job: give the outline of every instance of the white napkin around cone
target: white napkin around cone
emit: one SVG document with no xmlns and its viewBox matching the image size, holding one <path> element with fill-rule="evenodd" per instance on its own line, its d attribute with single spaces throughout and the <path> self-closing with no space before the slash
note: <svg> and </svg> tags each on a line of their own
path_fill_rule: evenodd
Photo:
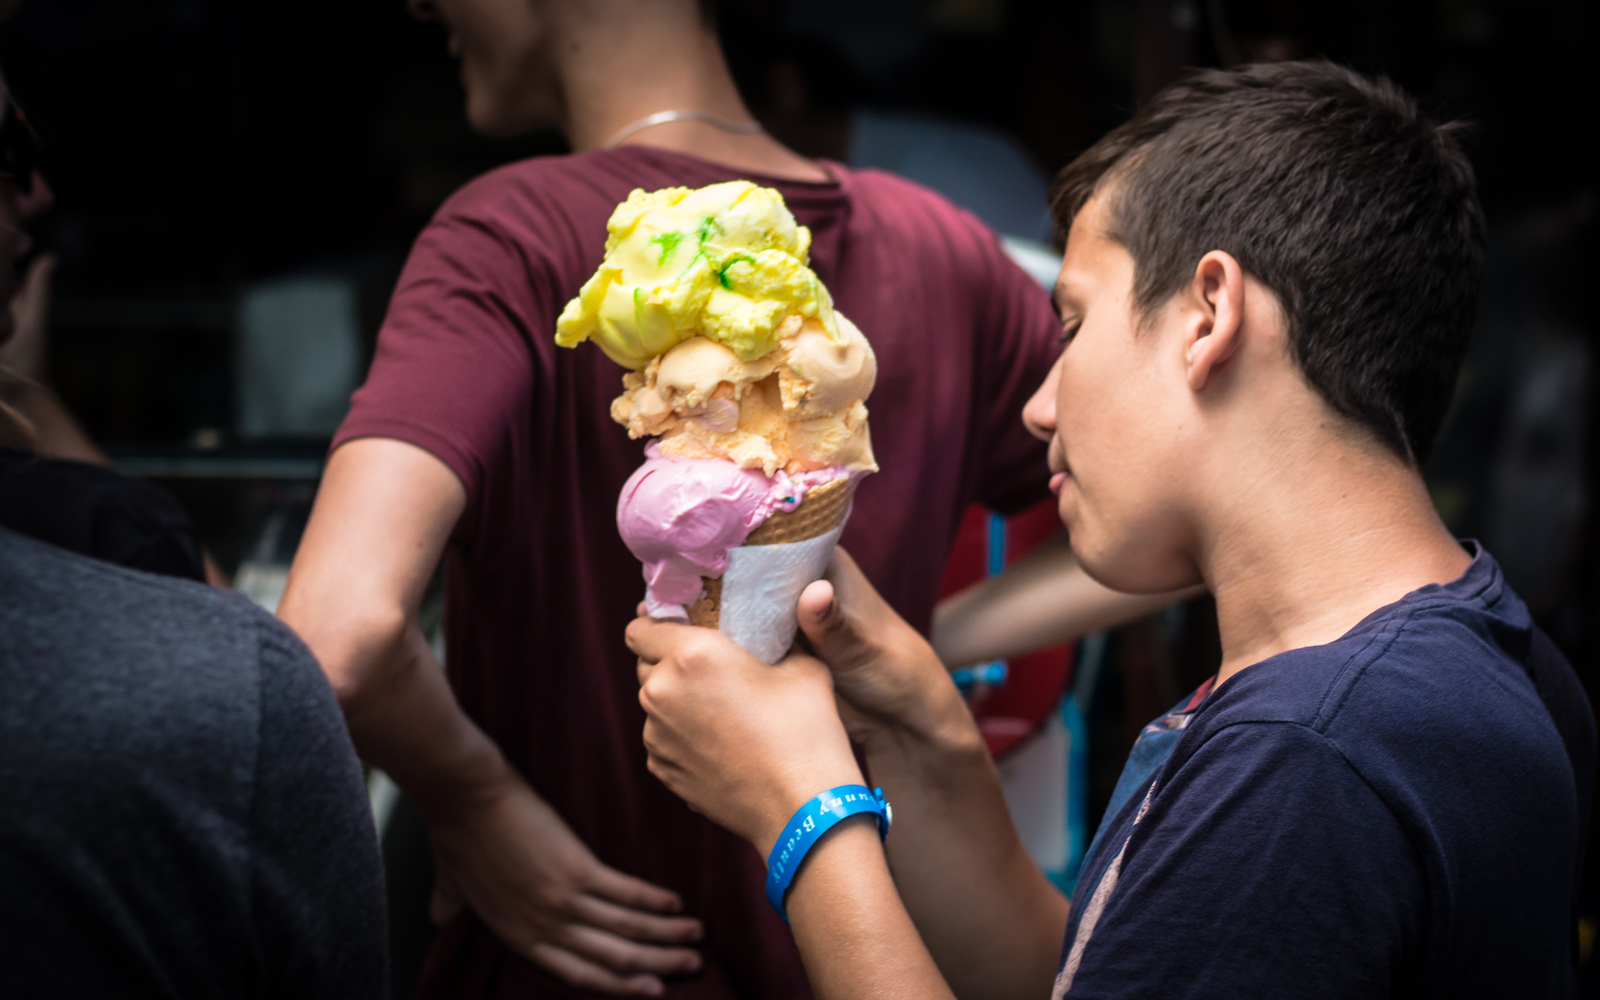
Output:
<svg viewBox="0 0 1600 1000">
<path fill-rule="evenodd" d="M 799 596 L 806 586 L 822 577 L 843 530 L 843 522 L 829 533 L 801 541 L 771 545 L 743 545 L 730 550 L 728 566 L 722 577 L 719 630 L 768 665 L 776 664 L 793 646 L 798 623 L 796 607 Z"/>
</svg>

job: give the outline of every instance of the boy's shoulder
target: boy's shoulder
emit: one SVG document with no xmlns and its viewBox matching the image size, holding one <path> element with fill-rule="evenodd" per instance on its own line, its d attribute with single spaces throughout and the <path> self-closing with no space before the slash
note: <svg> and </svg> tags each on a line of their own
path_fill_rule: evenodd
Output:
<svg viewBox="0 0 1600 1000">
<path fill-rule="evenodd" d="M 1569 917 L 1593 761 L 1593 722 L 1568 730 L 1545 707 L 1583 694 L 1486 553 L 1478 552 L 1469 571 L 1452 584 L 1422 589 L 1375 613 L 1334 643 L 1284 653 L 1239 672 L 1195 709 L 1162 720 L 1181 734 L 1160 769 L 1109 823 L 1078 884 L 1098 922 L 1075 908 L 1067 940 L 1083 981 L 1127 982 L 1126 996 L 1155 995 L 1163 985 L 1193 996 L 1383 996 L 1404 980 L 1420 995 L 1553 995 L 1570 980 Z M 1152 952 L 1148 941 L 1160 937 L 1168 946 Z"/>
<path fill-rule="evenodd" d="M 1194 749 L 1211 736 L 1239 725 L 1286 723 L 1315 733 L 1394 808 L 1427 810 L 1425 801 L 1452 795 L 1463 785 L 1495 785 L 1491 772 L 1505 779 L 1507 790 L 1536 771 L 1551 782 L 1570 783 L 1572 773 L 1593 767 L 1594 727 L 1582 689 L 1571 669 L 1539 631 L 1491 556 L 1476 546 L 1473 562 L 1458 580 L 1420 589 L 1375 612 L 1333 643 L 1288 651 L 1243 670 L 1217 691 L 1196 718 L 1187 742 Z"/>
<path fill-rule="evenodd" d="M 1426 586 L 1371 614 L 1338 639 L 1324 645 L 1288 650 L 1244 669 L 1214 694 L 1203 715 L 1210 728 L 1250 722 L 1286 722 L 1306 726 L 1336 741 L 1354 729 L 1369 728 L 1387 721 L 1414 720 L 1418 714 L 1450 713 L 1486 703 L 1538 701 L 1526 664 L 1534 628 L 1525 606 L 1506 583 L 1494 559 L 1479 547 L 1470 566 L 1459 578 L 1447 584 Z"/>
</svg>

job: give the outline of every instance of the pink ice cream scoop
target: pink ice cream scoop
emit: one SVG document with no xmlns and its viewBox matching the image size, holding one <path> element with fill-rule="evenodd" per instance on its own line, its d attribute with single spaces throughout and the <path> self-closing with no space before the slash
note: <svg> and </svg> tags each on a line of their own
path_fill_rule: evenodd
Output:
<svg viewBox="0 0 1600 1000">
<path fill-rule="evenodd" d="M 845 473 L 840 469 L 791 477 L 780 471 L 771 481 L 758 469 L 743 469 L 725 460 L 662 458 L 654 441 L 646 449 L 647 461 L 629 478 L 618 499 L 617 517 L 620 534 L 632 553 L 641 561 L 647 586 L 646 606 L 651 617 L 687 618 L 687 606 L 700 597 L 703 577 L 719 578 L 728 566 L 728 551 L 742 544 L 751 532 L 777 510 L 793 511 L 810 487 Z"/>
</svg>

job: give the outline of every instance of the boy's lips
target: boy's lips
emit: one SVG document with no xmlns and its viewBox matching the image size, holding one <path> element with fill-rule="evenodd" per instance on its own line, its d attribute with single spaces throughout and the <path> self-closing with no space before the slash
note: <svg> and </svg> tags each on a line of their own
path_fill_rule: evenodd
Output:
<svg viewBox="0 0 1600 1000">
<path fill-rule="evenodd" d="M 1058 496 L 1062 487 L 1071 474 L 1070 466 L 1067 461 L 1060 441 L 1057 437 L 1052 443 L 1047 452 L 1047 463 L 1052 475 L 1049 483 L 1049 487 L 1052 493 Z"/>
</svg>

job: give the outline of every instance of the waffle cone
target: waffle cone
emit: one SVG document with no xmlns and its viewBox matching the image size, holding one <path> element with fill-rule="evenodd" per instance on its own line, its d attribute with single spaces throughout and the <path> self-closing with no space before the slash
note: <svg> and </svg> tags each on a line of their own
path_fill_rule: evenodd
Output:
<svg viewBox="0 0 1600 1000">
<path fill-rule="evenodd" d="M 703 593 L 688 609 L 688 617 L 691 625 L 713 629 L 718 629 L 720 625 L 720 605 L 722 582 L 720 578 L 703 578 Z"/>
<path fill-rule="evenodd" d="M 799 542 L 824 535 L 838 527 L 847 512 L 855 487 L 855 478 L 841 478 L 810 490 L 794 511 L 774 513 L 748 536 L 743 545 L 772 545 Z M 719 627 L 722 584 L 721 578 L 703 578 L 703 594 L 687 609 L 691 625 L 715 629 Z"/>
</svg>

